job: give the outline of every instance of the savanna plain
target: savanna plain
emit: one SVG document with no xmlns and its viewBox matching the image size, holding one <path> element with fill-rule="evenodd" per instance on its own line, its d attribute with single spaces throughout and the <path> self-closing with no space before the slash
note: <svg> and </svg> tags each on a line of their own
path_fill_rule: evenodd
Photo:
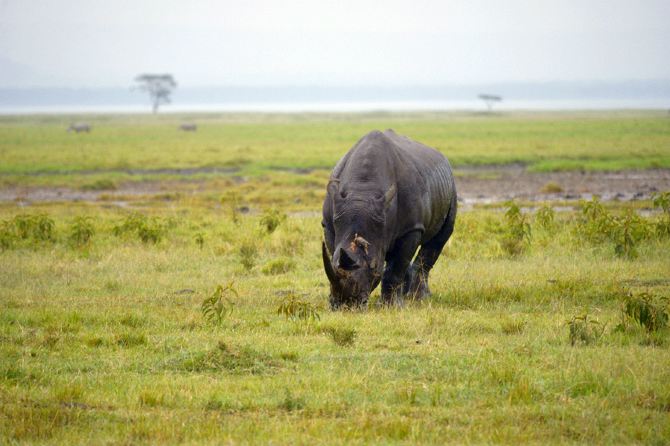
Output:
<svg viewBox="0 0 670 446">
<path fill-rule="evenodd" d="M 519 444 L 668 444 L 670 440 L 670 331 L 668 324 L 670 285 L 670 116 L 659 111 L 476 114 L 450 113 L 125 115 L 0 117 L 0 442 L 4 444 Z M 407 301 L 403 308 L 378 306 L 378 288 L 367 311 L 332 311 L 327 307 L 328 283 L 321 261 L 320 209 L 330 169 L 359 138 L 371 130 L 388 128 L 439 149 L 452 161 L 461 201 L 454 234 L 430 276 L 432 297 L 419 302 Z M 473 195 L 468 185 L 495 183 L 512 168 L 541 185 L 533 194 L 515 194 L 515 179 L 508 181 L 509 190 Z M 633 177 L 644 190 L 613 190 L 599 198 L 591 193 L 588 180 L 575 192 L 573 178 L 606 179 L 615 174 Z M 91 133 L 66 133 L 68 124 L 83 120 L 92 125 Z M 198 132 L 179 132 L 181 122 L 196 122 Z"/>
</svg>

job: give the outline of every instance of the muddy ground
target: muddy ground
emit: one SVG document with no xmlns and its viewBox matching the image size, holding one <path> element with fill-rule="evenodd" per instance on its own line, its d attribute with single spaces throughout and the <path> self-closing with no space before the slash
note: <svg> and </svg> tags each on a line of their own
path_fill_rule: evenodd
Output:
<svg viewBox="0 0 670 446">
<path fill-rule="evenodd" d="M 459 199 L 465 209 L 477 204 L 501 203 L 511 199 L 527 201 L 576 201 L 580 199 L 590 199 L 592 195 L 599 195 L 603 201 L 617 200 L 626 201 L 647 199 L 655 192 L 670 190 L 670 169 L 661 169 L 612 172 L 585 172 L 579 171 L 540 173 L 530 173 L 522 166 L 468 167 L 455 169 Z M 207 190 L 206 182 L 187 178 L 186 174 L 182 181 L 129 182 L 121 184 L 113 191 L 85 191 L 60 187 L 53 188 L 35 187 L 7 187 L 0 189 L 0 201 L 11 201 L 27 204 L 34 202 L 97 201 L 103 197 L 107 203 L 116 203 L 123 206 L 128 197 L 161 194 L 186 190 Z M 119 200 L 115 201 L 113 196 L 118 196 Z"/>
</svg>

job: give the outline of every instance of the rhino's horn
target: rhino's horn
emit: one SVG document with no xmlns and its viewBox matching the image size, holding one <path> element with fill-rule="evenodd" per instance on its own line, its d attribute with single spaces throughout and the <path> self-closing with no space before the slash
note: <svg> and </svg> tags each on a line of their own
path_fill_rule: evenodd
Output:
<svg viewBox="0 0 670 446">
<path fill-rule="evenodd" d="M 331 284 L 335 287 L 340 286 L 338 281 L 326 246 L 325 241 L 322 241 L 322 255 L 324 267 L 327 276 Z"/>
</svg>

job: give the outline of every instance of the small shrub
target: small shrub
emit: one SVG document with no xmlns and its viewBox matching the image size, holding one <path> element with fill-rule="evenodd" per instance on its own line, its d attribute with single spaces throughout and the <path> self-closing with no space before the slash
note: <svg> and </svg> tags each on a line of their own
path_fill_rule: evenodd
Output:
<svg viewBox="0 0 670 446">
<path fill-rule="evenodd" d="M 620 257 L 631 259 L 637 257 L 637 252 L 636 247 L 640 241 L 644 238 L 647 232 L 644 220 L 636 214 L 633 210 L 629 210 L 624 216 L 616 218 L 612 218 L 609 228 L 609 237 L 614 244 L 615 254 Z"/>
<path fill-rule="evenodd" d="M 237 297 L 238 293 L 233 286 L 233 282 L 228 283 L 225 287 L 219 284 L 213 293 L 202 302 L 201 309 L 203 316 L 209 323 L 220 325 L 226 317 L 232 313 L 233 309 L 233 303 L 228 296 L 233 295 Z"/>
<path fill-rule="evenodd" d="M 605 325 L 585 314 L 578 316 L 573 316 L 573 318 L 567 322 L 569 329 L 569 337 L 571 345 L 575 345 L 579 343 L 586 345 L 590 345 L 600 339 L 605 329 Z"/>
<path fill-rule="evenodd" d="M 578 220 L 577 231 L 581 237 L 593 243 L 603 243 L 608 241 L 614 244 L 615 255 L 632 260 L 637 256 L 636 246 L 649 234 L 649 228 L 645 221 L 632 210 L 621 216 L 612 216 L 595 197 L 590 201 L 580 201 L 580 216 Z"/>
<path fill-rule="evenodd" d="M 545 193 L 558 193 L 563 192 L 563 188 L 558 184 L 550 181 L 545 184 L 540 190 L 540 192 Z"/>
<path fill-rule="evenodd" d="M 326 327 L 322 329 L 322 332 L 326 333 L 337 345 L 342 346 L 351 346 L 354 344 L 357 333 L 354 329 L 352 329 L 341 327 L 334 327 Z"/>
<path fill-rule="evenodd" d="M 204 236 L 202 232 L 198 232 L 195 237 L 195 241 L 199 248 L 201 249 L 204 247 L 205 239 L 204 241 Z"/>
<path fill-rule="evenodd" d="M 0 250 L 4 250 L 11 249 L 14 245 L 16 241 L 16 237 L 13 231 L 12 225 L 10 221 L 4 221 L 0 222 Z"/>
<path fill-rule="evenodd" d="M 667 326 L 669 321 L 668 304 L 668 299 L 664 297 L 659 297 L 646 292 L 635 295 L 629 292 L 625 298 L 622 307 L 622 321 L 621 326 L 625 328 L 631 321 L 645 328 L 649 333 L 658 331 Z"/>
<path fill-rule="evenodd" d="M 95 232 L 91 217 L 85 216 L 77 216 L 70 227 L 70 232 L 69 239 L 71 244 L 78 247 L 88 245 Z"/>
<path fill-rule="evenodd" d="M 613 219 L 601 203 L 598 198 L 594 196 L 591 201 L 580 200 L 579 204 L 580 212 L 580 216 L 578 220 L 577 231 L 582 238 L 594 243 L 601 243 L 605 241 L 609 238 L 610 231 L 613 224 Z"/>
<path fill-rule="evenodd" d="M 15 238 L 25 240 L 31 239 L 35 241 L 55 241 L 55 221 L 45 214 L 37 214 L 33 215 L 25 214 L 19 214 L 14 217 L 12 221 L 7 224 L 5 230 L 13 231 Z"/>
<path fill-rule="evenodd" d="M 265 264 L 262 269 L 262 272 L 267 275 L 272 275 L 283 274 L 291 271 L 295 269 L 296 265 L 295 261 L 289 258 L 282 257 L 280 258 L 274 259 Z"/>
<path fill-rule="evenodd" d="M 309 302 L 300 300 L 299 298 L 292 293 L 289 293 L 284 299 L 279 306 L 277 310 L 277 315 L 284 315 L 286 319 L 308 321 L 319 320 L 320 316 L 317 307 Z"/>
<path fill-rule="evenodd" d="M 246 271 L 250 271 L 254 267 L 256 263 L 256 259 L 258 255 L 258 250 L 257 243 L 253 240 L 249 239 L 243 241 L 239 248 L 239 252 L 240 262 Z"/>
<path fill-rule="evenodd" d="M 511 201 L 506 203 L 508 208 L 505 215 L 507 225 L 501 241 L 501 246 L 506 253 L 511 256 L 517 256 L 525 252 L 530 244 L 531 236 L 531 227 L 527 220 L 527 216 L 523 214 L 516 203 Z"/>
<path fill-rule="evenodd" d="M 165 229 L 158 219 L 154 219 L 149 222 L 149 221 L 138 229 L 138 235 L 140 239 L 143 243 L 150 243 L 156 244 L 160 242 L 164 235 Z"/>
<path fill-rule="evenodd" d="M 286 215 L 275 208 L 270 209 L 266 210 L 260 220 L 260 225 L 266 230 L 268 234 L 274 232 L 281 223 L 286 220 Z"/>
<path fill-rule="evenodd" d="M 166 228 L 164 224 L 157 218 L 148 219 L 145 215 L 137 213 L 131 213 L 120 223 L 113 227 L 113 231 L 114 235 L 119 236 L 126 234 L 136 234 L 143 243 L 147 243 L 151 242 L 155 244 L 159 243 L 165 234 Z"/>
<path fill-rule="evenodd" d="M 535 219 L 541 228 L 548 230 L 552 228 L 554 224 L 555 218 L 555 212 L 552 207 L 548 205 L 544 205 L 536 211 Z"/>
<path fill-rule="evenodd" d="M 662 193 L 652 195 L 652 199 L 653 207 L 662 211 L 662 215 L 656 226 L 656 230 L 659 236 L 670 237 L 670 190 Z"/>
</svg>

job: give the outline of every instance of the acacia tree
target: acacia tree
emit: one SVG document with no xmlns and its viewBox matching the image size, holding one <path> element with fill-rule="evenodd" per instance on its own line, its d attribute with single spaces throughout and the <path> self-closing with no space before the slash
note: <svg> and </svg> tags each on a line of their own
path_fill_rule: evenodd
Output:
<svg viewBox="0 0 670 446">
<path fill-rule="evenodd" d="M 491 111 L 492 107 L 495 102 L 500 102 L 502 101 L 502 97 L 496 95 L 488 94 L 480 94 L 478 97 L 485 102 L 486 105 L 489 112 Z"/>
<path fill-rule="evenodd" d="M 170 103 L 170 96 L 172 92 L 178 85 L 171 74 L 141 74 L 134 79 L 138 84 L 137 89 L 148 92 L 152 105 L 152 112 L 156 114 L 160 105 Z"/>
</svg>

